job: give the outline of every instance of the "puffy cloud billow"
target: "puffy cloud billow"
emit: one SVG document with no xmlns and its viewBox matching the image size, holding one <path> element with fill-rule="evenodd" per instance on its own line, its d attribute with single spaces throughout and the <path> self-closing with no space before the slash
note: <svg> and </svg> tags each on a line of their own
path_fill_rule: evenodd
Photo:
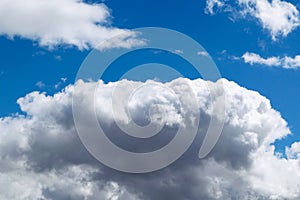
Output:
<svg viewBox="0 0 300 200">
<path fill-rule="evenodd" d="M 192 117 L 195 110 L 199 109 L 201 114 L 199 132 L 193 144 L 181 158 L 171 165 L 159 171 L 146 174 L 130 174 L 118 172 L 102 165 L 91 156 L 79 140 L 73 121 L 72 108 L 72 97 L 74 90 L 74 85 L 67 86 L 64 90 L 52 96 L 43 93 L 33 92 L 18 100 L 22 113 L 0 119 L 0 199 L 107 199 L 111 200 L 164 199 L 184 200 L 213 199 L 300 199 L 300 172 L 299 143 L 295 143 L 286 149 L 287 158 L 275 152 L 274 141 L 291 134 L 286 122 L 272 107 L 269 100 L 258 93 L 241 87 L 235 83 L 222 79 L 210 84 L 217 85 L 223 84 L 226 97 L 225 107 L 226 111 L 224 128 L 221 137 L 212 151 L 203 159 L 198 159 L 198 152 L 212 114 L 210 94 L 206 86 L 207 82 L 201 79 L 193 80 L 179 78 L 167 83 L 156 83 L 182 92 L 176 94 L 186 97 L 191 96 L 190 91 L 196 96 L 198 107 L 193 106 L 187 107 L 185 111 L 179 112 L 180 105 L 171 93 L 158 87 L 141 87 L 141 91 L 130 100 L 126 108 L 131 112 L 122 112 L 124 115 L 115 115 L 123 125 L 130 126 L 131 117 L 141 124 L 146 123 L 150 116 L 157 123 L 164 124 L 169 127 L 168 131 L 177 126 L 182 124 L 187 113 Z M 82 96 L 82 108 L 85 108 L 85 98 L 95 92 L 91 88 L 97 87 L 95 95 L 95 105 L 99 121 L 104 122 L 106 134 L 114 135 L 120 132 L 113 120 L 114 115 L 111 109 L 111 101 L 114 88 L 118 86 L 125 90 L 131 85 L 138 85 L 143 83 L 132 81 L 123 80 L 106 84 L 101 81 L 97 82 L 86 82 L 80 81 L 76 82 Z M 126 140 L 121 140 L 116 137 L 115 142 L 130 149 L 131 143 Z M 184 90 L 187 86 L 192 88 L 192 91 Z M 88 108 L 82 112 L 92 112 Z M 171 139 L 163 136 L 162 140 Z M 116 107 L 121 110 L 125 107 Z M 146 111 L 151 110 L 150 115 Z"/>
<path fill-rule="evenodd" d="M 233 1 L 219 0 L 206 0 L 206 6 L 205 11 L 209 14 L 214 14 L 216 9 L 231 13 L 234 18 L 246 18 L 249 16 L 259 22 L 263 28 L 269 32 L 273 40 L 277 40 L 277 38 L 281 36 L 285 37 L 294 30 L 299 27 L 300 18 L 299 15 L 299 11 L 297 8 L 297 6 L 290 2 L 281 0 L 237 0 Z"/>
<path fill-rule="evenodd" d="M 0 3 L 0 35 L 5 35 L 12 39 L 16 36 L 38 42 L 39 45 L 51 48 L 58 46 L 74 46 L 80 49 L 98 48 L 100 43 L 113 37 L 116 37 L 114 39 L 101 46 L 101 48 L 122 47 L 129 47 L 142 44 L 142 42 L 136 38 L 136 33 L 132 31 L 111 26 L 111 17 L 110 10 L 102 3 L 96 3 L 90 4 L 81 0 L 29 0 L 25 1 L 19 0 L 2 0 Z"/>
</svg>

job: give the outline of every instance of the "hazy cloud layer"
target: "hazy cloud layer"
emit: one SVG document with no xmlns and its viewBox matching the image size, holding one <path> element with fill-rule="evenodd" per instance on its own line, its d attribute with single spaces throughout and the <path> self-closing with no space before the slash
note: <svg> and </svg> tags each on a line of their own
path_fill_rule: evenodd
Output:
<svg viewBox="0 0 300 200">
<path fill-rule="evenodd" d="M 220 139 L 214 149 L 205 159 L 199 160 L 197 156 L 201 142 L 209 123 L 212 112 L 210 97 L 205 81 L 200 80 L 177 79 L 168 83 L 156 83 L 182 92 L 178 94 L 188 98 L 191 94 L 183 88 L 190 86 L 197 98 L 199 106 L 186 108 L 183 112 L 175 112 L 179 109 L 177 100 L 169 93 L 159 87 L 147 87 L 132 99 L 127 106 L 133 119 L 141 119 L 140 124 L 149 120 L 149 115 L 143 111 L 152 110 L 150 116 L 156 123 L 165 124 L 169 127 L 183 124 L 182 115 L 192 116 L 195 109 L 199 109 L 201 113 L 199 135 L 191 147 L 182 158 L 163 170 L 149 174 L 137 175 L 120 173 L 102 165 L 92 158 L 79 141 L 72 118 L 72 94 L 75 87 L 71 85 L 53 96 L 49 96 L 44 93 L 33 92 L 17 100 L 24 114 L 9 117 L 1 118 L 0 123 L 0 199 L 108 199 L 112 200 L 119 199 L 123 200 L 140 199 L 172 199 L 176 200 L 195 199 L 300 199 L 300 181 L 299 144 L 295 143 L 287 149 L 288 159 L 282 158 L 274 152 L 273 142 L 290 134 L 287 124 L 280 114 L 272 108 L 269 100 L 254 91 L 250 91 L 224 79 L 212 84 L 223 84 L 226 95 L 226 115 L 224 129 Z M 117 85 L 125 90 L 131 84 L 142 84 L 142 83 L 123 80 L 115 83 L 104 84 L 103 82 L 78 82 L 82 97 L 83 112 L 91 112 L 85 104 L 85 98 L 95 91 L 90 89 L 97 86 L 95 97 L 97 115 L 106 127 L 107 134 L 114 134 L 119 131 L 112 119 L 111 101 L 112 91 Z M 117 115 L 121 124 L 130 126 L 130 117 L 128 113 L 121 116 Z M 131 145 L 127 140 L 120 142 L 125 146 Z"/>
<path fill-rule="evenodd" d="M 139 40 L 135 39 L 136 33 L 125 29 L 121 29 L 111 26 L 111 16 L 110 11 L 103 3 L 95 4 L 89 4 L 81 0 L 29 0 L 25 1 L 19 0 L 2 0 L 0 3 L 0 34 L 12 38 L 16 36 L 37 41 L 39 45 L 51 48 L 60 45 L 75 46 L 81 49 L 95 48 L 103 41 L 118 35 L 113 41 L 108 42 L 101 48 L 117 47 L 129 47 L 140 44 Z"/>
</svg>

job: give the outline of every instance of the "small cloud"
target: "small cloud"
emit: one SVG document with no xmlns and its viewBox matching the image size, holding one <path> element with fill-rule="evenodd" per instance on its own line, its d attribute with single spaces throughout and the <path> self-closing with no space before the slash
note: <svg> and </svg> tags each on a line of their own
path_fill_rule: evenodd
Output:
<svg viewBox="0 0 300 200">
<path fill-rule="evenodd" d="M 265 50 L 267 45 L 265 41 L 260 39 L 258 39 L 258 46 L 263 50 Z"/>
<path fill-rule="evenodd" d="M 32 57 L 40 56 L 43 56 L 47 53 L 44 51 L 38 51 L 34 53 L 33 52 Z"/>
<path fill-rule="evenodd" d="M 38 81 L 35 85 L 40 89 L 46 88 L 45 87 L 46 85 L 41 81 Z"/>
<path fill-rule="evenodd" d="M 229 56 L 229 59 L 234 60 L 241 60 L 241 58 L 237 56 L 236 56 L 232 55 L 234 56 Z"/>
<path fill-rule="evenodd" d="M 220 53 L 224 55 L 225 54 L 227 54 L 227 49 L 226 51 L 225 49 L 220 52 Z"/>
<path fill-rule="evenodd" d="M 210 55 L 205 51 L 200 51 L 196 53 L 198 54 L 196 55 L 207 57 Z"/>
<path fill-rule="evenodd" d="M 62 57 L 59 55 L 55 55 L 54 58 L 55 60 L 60 61 L 62 60 Z"/>
<path fill-rule="evenodd" d="M 280 59 L 279 57 L 274 57 L 264 58 L 259 55 L 255 53 L 251 53 L 247 52 L 241 57 L 243 58 L 245 63 L 249 63 L 251 65 L 255 64 L 259 64 L 269 66 L 279 66 L 281 64 Z"/>
<path fill-rule="evenodd" d="M 218 56 L 217 59 L 220 60 L 227 60 L 228 58 L 231 59 L 231 58 L 230 54 L 229 56 L 227 51 L 225 48 L 224 50 L 220 51 L 217 52 Z"/>
<path fill-rule="evenodd" d="M 211 14 L 211 15 L 215 14 L 214 9 L 215 8 L 221 8 L 225 5 L 223 1 L 219 0 L 207 0 L 206 3 L 205 13 L 207 14 Z"/>
<path fill-rule="evenodd" d="M 178 54 L 184 54 L 183 50 L 177 50 L 179 49 L 175 50 L 174 49 L 173 53 Z"/>
<path fill-rule="evenodd" d="M 54 86 L 52 85 L 47 85 L 42 81 L 38 81 L 35 85 L 40 89 L 47 89 L 52 90 L 53 88 L 56 89 L 56 90 L 61 88 L 64 84 L 65 82 L 66 84 L 67 79 L 66 77 L 62 77 Z"/>
<path fill-rule="evenodd" d="M 249 64 L 252 65 L 256 64 L 263 65 L 270 67 L 280 67 L 288 69 L 295 69 L 300 68 L 300 55 L 296 55 L 295 57 L 284 56 L 284 57 L 275 56 L 269 57 L 264 58 L 258 54 L 254 53 L 247 52 L 241 57 L 244 61 L 244 62 Z"/>
<path fill-rule="evenodd" d="M 54 86 L 55 89 L 59 89 L 62 85 L 64 83 L 67 81 L 67 78 L 63 77 L 64 78 L 61 78 L 59 82 L 56 84 Z"/>
<path fill-rule="evenodd" d="M 68 78 L 64 77 L 60 79 L 62 80 L 61 81 L 64 83 L 68 80 L 66 79 Z"/>
</svg>

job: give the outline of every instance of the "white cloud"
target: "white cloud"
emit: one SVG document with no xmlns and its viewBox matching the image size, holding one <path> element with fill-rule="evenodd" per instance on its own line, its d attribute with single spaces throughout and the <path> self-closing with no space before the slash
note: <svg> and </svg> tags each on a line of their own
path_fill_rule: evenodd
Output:
<svg viewBox="0 0 300 200">
<path fill-rule="evenodd" d="M 263 65 L 271 67 L 282 67 L 288 69 L 296 69 L 300 67 L 300 55 L 296 55 L 294 58 L 286 56 L 284 57 L 272 57 L 264 58 L 259 55 L 255 53 L 252 53 L 246 52 L 242 57 L 245 63 L 248 63 L 252 65 L 257 64 Z"/>
<path fill-rule="evenodd" d="M 43 81 L 39 81 L 35 84 L 39 89 L 43 89 L 45 87 L 45 83 Z"/>
<path fill-rule="evenodd" d="M 67 80 L 67 78 L 63 77 L 62 77 L 59 82 L 54 85 L 54 88 L 57 89 L 61 88 L 61 87 Z"/>
<path fill-rule="evenodd" d="M 0 3 L 0 34 L 12 38 L 16 36 L 37 41 L 39 45 L 51 48 L 60 45 L 75 46 L 81 49 L 85 49 L 94 48 L 102 42 L 114 36 L 118 36 L 114 42 L 107 43 L 105 47 L 114 47 L 118 46 L 125 47 L 129 47 L 133 45 L 139 45 L 140 41 L 135 38 L 135 33 L 128 30 L 116 28 L 110 25 L 110 21 L 111 17 L 109 9 L 103 4 L 89 4 L 81 0 L 29 0 L 25 1 L 19 0 L 2 0 Z"/>
<path fill-rule="evenodd" d="M 273 40 L 275 40 L 280 36 L 287 36 L 291 32 L 298 27 L 300 22 L 299 13 L 295 5 L 286 1 L 278 0 L 235 0 L 234 6 L 228 3 L 222 2 L 218 0 L 207 0 L 207 5 L 206 9 L 210 15 L 214 13 L 214 6 L 220 8 L 224 8 L 225 12 L 230 12 L 234 15 L 246 18 L 248 16 L 257 19 L 264 29 L 266 29 L 270 34 Z"/>
<path fill-rule="evenodd" d="M 177 49 L 178 50 L 174 50 L 173 53 L 178 54 L 183 54 L 185 53 L 181 50 Z"/>
<path fill-rule="evenodd" d="M 207 0 L 206 3 L 206 5 L 205 12 L 209 14 L 214 14 L 214 9 L 215 7 L 220 8 L 224 6 L 224 2 L 220 0 Z"/>
<path fill-rule="evenodd" d="M 55 55 L 54 58 L 55 60 L 60 61 L 62 60 L 62 57 L 58 55 Z"/>
<path fill-rule="evenodd" d="M 197 55 L 206 57 L 210 55 L 205 51 L 200 51 L 196 53 L 198 54 Z"/>
<path fill-rule="evenodd" d="M 246 52 L 242 57 L 243 58 L 245 63 L 248 63 L 252 65 L 255 64 L 260 64 L 270 66 L 280 66 L 281 62 L 280 63 L 280 58 L 278 57 L 262 58 L 260 55 L 253 53 Z"/>
<path fill-rule="evenodd" d="M 269 31 L 274 41 L 279 35 L 286 36 L 294 29 L 299 26 L 299 12 L 296 7 L 292 4 L 288 2 L 279 0 L 272 0 L 271 2 L 267 0 L 239 0 L 239 3 L 246 7 L 245 8 L 244 12 L 251 15 L 259 20 L 263 27 Z"/>
<path fill-rule="evenodd" d="M 291 159 L 295 159 L 296 157 L 296 159 L 300 157 L 300 142 L 295 142 L 297 143 L 294 143 L 290 146 L 292 147 L 286 147 L 286 151 L 287 157 Z"/>
<path fill-rule="evenodd" d="M 282 57 L 283 62 L 283 66 L 286 68 L 299 68 L 300 66 L 300 55 L 296 55 L 294 58 L 286 56 L 283 59 Z"/>
<path fill-rule="evenodd" d="M 191 106 L 178 113 L 178 103 L 172 95 L 159 87 L 144 87 L 129 103 L 129 109 L 134 119 L 148 120 L 146 110 L 152 109 L 155 122 L 169 125 L 183 123 L 182 117 L 193 115 L 195 109 L 200 109 L 201 116 L 199 133 L 193 145 L 183 157 L 170 166 L 158 172 L 138 176 L 129 174 L 119 173 L 104 166 L 94 160 L 83 147 L 76 134 L 72 116 L 72 97 L 74 86 L 69 86 L 53 96 L 49 96 L 44 93 L 33 92 L 17 100 L 25 116 L 19 115 L 11 117 L 0 118 L 0 194 L 2 199 L 14 199 L 16 194 L 23 194 L 17 199 L 96 199 L 118 199 L 122 200 L 137 199 L 172 199 L 176 200 L 189 199 L 193 200 L 200 199 L 300 199 L 300 159 L 297 153 L 299 144 L 295 143 L 287 151 L 288 159 L 278 157 L 274 151 L 274 141 L 290 134 L 287 124 L 280 114 L 272 108 L 269 100 L 254 91 L 250 91 L 224 79 L 212 84 L 223 84 L 226 95 L 226 115 L 224 128 L 220 139 L 214 149 L 206 158 L 199 160 L 197 157 L 200 145 L 212 114 L 211 110 L 212 102 L 204 80 L 191 80 L 179 78 L 168 83 L 159 83 L 175 90 L 180 97 L 190 98 L 190 92 L 183 89 L 190 85 L 197 98 L 198 107 Z M 95 92 L 91 89 L 97 87 L 95 95 L 95 103 L 97 114 L 105 123 L 107 134 L 113 135 L 118 131 L 116 124 L 112 123 L 113 115 L 111 106 L 112 92 L 117 85 L 125 92 L 133 85 L 140 86 L 141 82 L 123 80 L 118 82 L 106 84 L 102 82 L 78 82 L 82 103 L 83 113 L 92 112 L 91 107 L 86 98 Z M 122 115 L 116 115 L 124 125 L 130 126 L 129 112 Z M 134 145 L 125 140 L 118 140 L 114 141 L 129 148 Z"/>
</svg>

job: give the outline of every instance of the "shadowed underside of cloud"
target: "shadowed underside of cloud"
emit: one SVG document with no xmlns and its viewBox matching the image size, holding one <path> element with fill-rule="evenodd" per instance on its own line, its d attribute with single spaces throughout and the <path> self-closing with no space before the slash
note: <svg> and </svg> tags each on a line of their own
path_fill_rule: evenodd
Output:
<svg viewBox="0 0 300 200">
<path fill-rule="evenodd" d="M 262 26 L 265 29 L 269 32 L 273 40 L 275 40 L 280 36 L 286 36 L 295 29 L 299 26 L 300 19 L 299 15 L 299 11 L 297 10 L 296 6 L 289 2 L 281 0 L 234 0 L 232 4 L 228 3 L 231 1 L 221 0 L 206 0 L 206 13 L 214 14 L 216 9 L 217 8 L 232 15 L 232 19 L 237 18 L 245 18 L 249 16 L 257 20 Z"/>
<path fill-rule="evenodd" d="M 179 78 L 168 83 L 158 83 L 183 92 L 177 95 L 189 96 L 188 90 L 183 90 L 187 85 L 192 88 L 198 102 L 198 107 L 187 107 L 183 112 L 178 112 L 178 103 L 167 92 L 161 91 L 157 92 L 157 87 L 149 87 L 127 105 L 133 118 L 148 121 L 145 110 L 152 110 L 151 115 L 152 120 L 170 127 L 183 124 L 182 113 L 189 113 L 193 115 L 195 109 L 199 109 L 201 114 L 199 131 L 198 136 L 189 150 L 178 160 L 170 166 L 159 171 L 148 174 L 129 174 L 121 173 L 103 166 L 88 153 L 79 140 L 74 125 L 72 115 L 72 97 L 74 86 L 70 85 L 60 92 L 52 96 L 37 92 L 33 92 L 17 100 L 24 114 L 0 119 L 0 199 L 108 199 L 112 200 L 157 199 L 191 200 L 207 199 L 300 199 L 300 183 L 299 144 L 295 143 L 286 150 L 287 160 L 274 152 L 273 142 L 290 134 L 287 124 L 280 114 L 272 108 L 269 100 L 254 91 L 250 91 L 224 79 L 212 84 L 223 84 L 226 97 L 226 113 L 224 129 L 220 139 L 213 150 L 206 158 L 199 160 L 197 156 L 198 151 L 212 114 L 211 109 L 212 102 L 204 80 L 200 79 L 192 80 Z M 143 83 L 123 80 L 122 81 L 106 84 L 102 82 L 89 82 L 77 81 L 77 85 L 81 91 L 83 109 L 85 105 L 84 98 L 92 92 L 91 88 L 97 86 L 95 97 L 96 102 L 95 106 L 99 120 L 103 121 L 106 127 L 107 134 L 114 134 L 117 129 L 116 125 L 113 121 L 111 102 L 113 89 L 117 86 L 126 89 L 129 84 L 141 84 Z M 130 126 L 130 116 L 128 115 L 116 116 L 122 124 Z M 123 140 L 117 142 L 125 146 L 131 145 Z M 91 112 L 88 108 L 82 112 Z M 157 98 L 153 98 L 154 93 Z"/>
<path fill-rule="evenodd" d="M 39 45 L 51 48 L 58 46 L 74 46 L 83 49 L 96 48 L 102 42 L 115 36 L 114 41 L 111 41 L 100 48 L 123 47 L 128 48 L 133 46 L 143 44 L 140 40 L 136 39 L 136 33 L 125 29 L 121 29 L 111 26 L 110 21 L 111 17 L 109 9 L 103 4 L 89 4 L 81 0 L 29 0 L 25 1 L 19 0 L 2 0 L 0 3 L 0 35 L 5 35 L 11 38 L 18 36 L 22 38 L 30 39 L 39 43 Z"/>
</svg>

